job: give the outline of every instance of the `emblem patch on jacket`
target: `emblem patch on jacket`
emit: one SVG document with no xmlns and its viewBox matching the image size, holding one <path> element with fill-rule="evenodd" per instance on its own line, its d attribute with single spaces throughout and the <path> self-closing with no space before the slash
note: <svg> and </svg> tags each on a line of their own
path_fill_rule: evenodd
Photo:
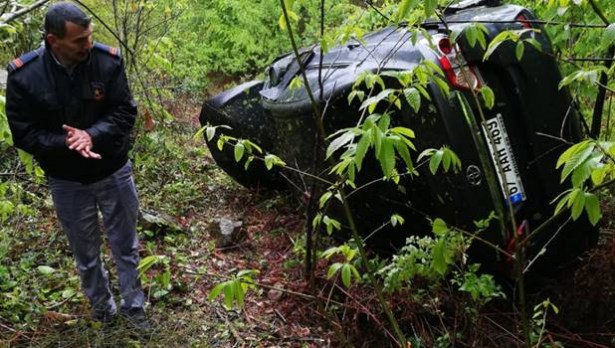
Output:
<svg viewBox="0 0 615 348">
<path fill-rule="evenodd" d="M 105 91 L 104 84 L 100 82 L 91 82 L 91 86 L 94 100 L 98 102 L 104 100 L 105 96 Z"/>
</svg>

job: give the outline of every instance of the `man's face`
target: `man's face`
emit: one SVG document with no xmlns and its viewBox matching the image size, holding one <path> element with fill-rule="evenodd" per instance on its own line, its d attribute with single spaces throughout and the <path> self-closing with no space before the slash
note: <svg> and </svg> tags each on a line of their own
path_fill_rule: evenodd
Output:
<svg viewBox="0 0 615 348">
<path fill-rule="evenodd" d="M 92 24 L 85 28 L 77 24 L 70 22 L 66 22 L 65 27 L 66 31 L 64 37 L 61 38 L 53 34 L 47 34 L 47 41 L 51 46 L 51 48 L 58 59 L 63 65 L 72 66 L 86 60 L 93 44 L 92 39 Z"/>
</svg>

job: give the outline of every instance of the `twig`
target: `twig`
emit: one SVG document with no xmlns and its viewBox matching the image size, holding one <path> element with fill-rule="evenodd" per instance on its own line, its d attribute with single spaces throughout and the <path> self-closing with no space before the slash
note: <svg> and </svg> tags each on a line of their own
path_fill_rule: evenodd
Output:
<svg viewBox="0 0 615 348">
<path fill-rule="evenodd" d="M 1 327 L 5 329 L 14 333 L 16 333 L 18 332 L 14 329 L 5 325 L 0 322 L 0 327 Z"/>
<path fill-rule="evenodd" d="M 518 335 L 516 335 L 509 330 L 507 329 L 496 321 L 492 319 L 487 315 L 483 316 L 494 325 L 503 331 L 507 334 L 512 338 L 517 340 L 519 343 L 523 343 L 523 341 L 516 336 Z"/>
<path fill-rule="evenodd" d="M 70 300 L 77 295 L 76 294 L 76 293 L 70 296 L 69 296 L 61 301 L 54 304 L 50 306 L 44 307 L 48 310 L 50 310 L 58 307 L 62 305 Z"/>
<path fill-rule="evenodd" d="M 282 321 L 282 322 L 286 324 L 287 322 L 286 318 L 279 312 L 279 310 L 274 308 L 274 312 Z"/>
<path fill-rule="evenodd" d="M 232 322 L 228 320 L 229 319 L 225 316 L 220 314 L 217 310 L 216 313 L 220 319 L 223 319 L 231 332 L 233 336 L 238 343 L 243 343 L 244 341 L 240 334 L 237 331 L 235 327 Z"/>
<path fill-rule="evenodd" d="M 536 135 L 546 137 L 552 139 L 557 140 L 568 145 L 572 145 L 573 143 L 567 140 L 560 137 L 540 132 L 536 132 Z"/>
<path fill-rule="evenodd" d="M 10 14 L 0 21 L 0 24 L 7 24 L 12 21 L 15 20 L 24 15 L 31 12 L 36 9 L 42 6 L 51 0 L 40 0 L 36 2 L 27 7 Z"/>
<path fill-rule="evenodd" d="M 5 14 L 10 3 L 8 0 L 4 3 L 4 5 L 0 11 L 0 18 Z"/>
<path fill-rule="evenodd" d="M 606 72 L 603 72 L 600 77 L 599 81 L 600 85 L 597 96 L 592 117 L 592 122 L 590 136 L 595 139 L 599 139 L 602 116 L 606 94 L 606 86 L 608 82 L 608 76 Z M 609 25 L 610 22 L 595 0 L 588 0 L 594 12 L 598 15 L 605 25 Z M 612 58 L 615 54 L 615 45 L 611 44 L 608 49 L 607 57 Z M 612 67 L 613 59 L 605 61 L 604 67 L 608 70 Z"/>
<path fill-rule="evenodd" d="M 343 293 L 346 297 L 350 299 L 358 305 L 363 311 L 366 314 L 374 320 L 377 325 L 381 327 L 384 331 L 386 335 L 388 335 L 391 339 L 395 340 L 394 336 L 390 331 L 385 328 L 381 321 L 358 300 L 338 285 L 334 284 L 335 287 Z"/>
</svg>

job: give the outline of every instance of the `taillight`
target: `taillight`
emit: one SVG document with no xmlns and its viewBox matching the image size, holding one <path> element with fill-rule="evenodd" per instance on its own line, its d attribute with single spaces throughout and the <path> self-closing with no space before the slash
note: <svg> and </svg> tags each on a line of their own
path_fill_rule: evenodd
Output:
<svg viewBox="0 0 615 348">
<path fill-rule="evenodd" d="M 451 43 L 449 39 L 447 38 L 443 38 L 438 41 L 438 47 L 443 54 L 446 55 L 453 53 L 453 48 Z"/>
<path fill-rule="evenodd" d="M 457 88 L 469 90 L 474 89 L 480 89 L 482 85 L 480 75 L 476 69 L 467 63 L 458 46 L 454 49 L 453 45 L 448 37 L 442 36 L 438 42 L 438 48 L 441 55 L 439 58 L 440 63 L 447 78 L 452 86 Z"/>
<path fill-rule="evenodd" d="M 525 29 L 531 29 L 532 27 L 531 23 L 529 21 L 528 23 L 528 18 L 523 14 L 519 14 L 516 18 L 516 20 L 520 22 Z"/>
</svg>

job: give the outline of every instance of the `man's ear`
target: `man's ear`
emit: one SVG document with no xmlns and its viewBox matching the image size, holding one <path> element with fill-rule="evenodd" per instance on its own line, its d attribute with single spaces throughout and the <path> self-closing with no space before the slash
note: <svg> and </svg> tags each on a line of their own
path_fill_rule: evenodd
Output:
<svg viewBox="0 0 615 348">
<path fill-rule="evenodd" d="M 46 34 L 46 40 L 49 44 L 53 45 L 57 42 L 58 38 L 53 34 Z"/>
</svg>

